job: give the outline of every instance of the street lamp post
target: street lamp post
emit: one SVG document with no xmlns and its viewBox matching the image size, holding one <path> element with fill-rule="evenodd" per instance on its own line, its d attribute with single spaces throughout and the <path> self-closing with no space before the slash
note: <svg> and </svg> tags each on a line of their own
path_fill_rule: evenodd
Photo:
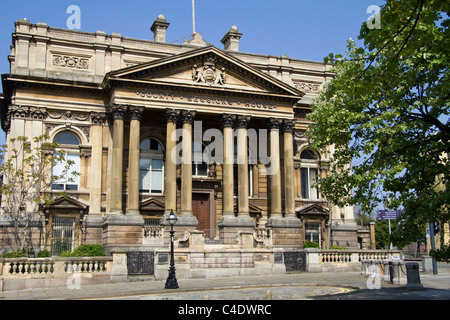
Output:
<svg viewBox="0 0 450 320">
<path fill-rule="evenodd" d="M 175 273 L 174 252 L 174 235 L 173 226 L 177 221 L 177 217 L 174 213 L 172 209 L 171 212 L 168 218 L 167 219 L 169 222 L 171 226 L 170 237 L 171 235 L 171 253 L 169 273 L 167 280 L 166 279 L 165 289 L 175 289 L 179 288 L 176 277 Z"/>
</svg>

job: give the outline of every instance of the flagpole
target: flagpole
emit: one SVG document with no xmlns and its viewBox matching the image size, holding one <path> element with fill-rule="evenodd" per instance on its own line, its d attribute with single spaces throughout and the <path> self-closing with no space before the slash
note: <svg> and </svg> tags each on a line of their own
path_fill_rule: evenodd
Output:
<svg viewBox="0 0 450 320">
<path fill-rule="evenodd" d="M 197 33 L 196 32 L 195 27 L 195 0 L 192 0 L 192 14 L 193 30 L 193 34 Z"/>
</svg>

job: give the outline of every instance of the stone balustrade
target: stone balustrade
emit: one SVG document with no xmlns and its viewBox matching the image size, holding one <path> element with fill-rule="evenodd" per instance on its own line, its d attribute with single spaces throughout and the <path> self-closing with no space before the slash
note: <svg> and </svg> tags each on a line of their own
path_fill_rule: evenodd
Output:
<svg viewBox="0 0 450 320">
<path fill-rule="evenodd" d="M 353 250 L 349 249 L 341 250 L 329 250 L 307 249 L 308 255 L 308 271 L 311 272 L 344 271 L 360 271 L 362 261 L 370 260 L 379 261 L 386 259 L 390 259 L 400 257 L 400 252 L 395 250 L 394 251 L 388 250 Z"/>
<path fill-rule="evenodd" d="M 400 251 L 378 250 L 329 250 L 307 249 L 257 248 L 253 247 L 254 239 L 254 233 L 250 231 L 238 233 L 238 244 L 224 248 L 218 248 L 209 245 L 205 247 L 204 234 L 200 231 L 191 231 L 189 235 L 189 246 L 175 249 L 175 261 L 178 279 L 225 276 L 263 275 L 291 272 L 313 272 L 360 271 L 368 277 L 376 275 L 380 280 L 389 281 L 393 278 L 393 283 L 401 284 L 405 283 L 404 261 L 400 259 Z M 73 282 L 78 286 L 85 284 L 129 281 L 128 273 L 129 263 L 126 252 L 114 252 L 112 257 L 28 258 L 0 259 L 0 290 L 17 290 L 31 288 L 58 286 L 73 287 Z M 151 249 L 154 253 L 154 264 L 149 275 L 153 276 L 158 280 L 163 280 L 167 278 L 170 250 L 166 246 L 156 249 Z M 141 263 L 132 259 L 131 263 Z"/>
<path fill-rule="evenodd" d="M 109 282 L 110 273 L 112 262 L 112 257 L 69 257 L 65 258 L 59 257 L 54 257 L 50 258 L 12 258 L 0 259 L 0 290 L 18 290 L 33 287 L 65 286 L 74 279 L 75 274 L 77 278 L 76 281 L 84 284 L 105 282 Z"/>
<path fill-rule="evenodd" d="M 144 226 L 143 231 L 143 239 L 159 239 L 163 238 L 164 234 L 164 228 L 161 226 Z"/>
</svg>

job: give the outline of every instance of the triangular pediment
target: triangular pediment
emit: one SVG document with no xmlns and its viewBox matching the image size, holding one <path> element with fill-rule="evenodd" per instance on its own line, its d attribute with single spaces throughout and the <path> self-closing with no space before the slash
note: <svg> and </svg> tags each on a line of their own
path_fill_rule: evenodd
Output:
<svg viewBox="0 0 450 320">
<path fill-rule="evenodd" d="M 140 204 L 140 210 L 144 210 L 157 211 L 165 210 L 165 206 L 164 203 L 156 199 L 152 198 L 151 198 L 144 201 Z"/>
<path fill-rule="evenodd" d="M 329 213 L 329 209 L 322 206 L 323 205 L 315 204 L 312 204 L 298 208 L 296 208 L 296 213 L 299 215 L 328 215 Z"/>
<path fill-rule="evenodd" d="M 249 206 L 249 214 L 252 215 L 257 215 L 261 216 L 263 211 L 263 209 L 255 205 L 250 203 Z M 238 207 L 236 202 L 234 205 L 234 210 L 237 214 L 238 212 Z"/>
<path fill-rule="evenodd" d="M 213 46 L 208 46 L 180 54 L 110 72 L 105 78 L 104 85 L 112 81 L 125 81 L 153 85 L 164 85 L 189 88 L 189 90 L 215 90 L 274 96 L 278 96 L 295 99 L 300 99 L 305 93 L 253 67 L 228 53 Z"/>
<path fill-rule="evenodd" d="M 76 199 L 66 196 L 65 197 L 61 197 L 52 202 L 48 207 L 48 208 L 57 209 L 70 209 L 85 210 L 89 207 L 87 205 L 83 203 Z"/>
</svg>

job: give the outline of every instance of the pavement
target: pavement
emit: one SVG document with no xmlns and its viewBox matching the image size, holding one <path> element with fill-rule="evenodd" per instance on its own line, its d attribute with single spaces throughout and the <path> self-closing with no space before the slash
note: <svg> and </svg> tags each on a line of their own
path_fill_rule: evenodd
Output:
<svg viewBox="0 0 450 320">
<path fill-rule="evenodd" d="M 406 290 L 405 285 L 396 285 L 381 281 L 378 289 L 373 289 L 374 283 L 358 272 L 295 273 L 264 276 L 249 276 L 197 279 L 178 279 L 179 289 L 164 289 L 165 281 L 159 281 L 152 279 L 137 280 L 120 283 L 115 283 L 61 287 L 31 288 L 27 290 L 7 291 L 0 292 L 0 300 L 21 300 L 184 300 L 188 301 L 199 300 L 268 300 L 450 300 L 450 264 L 439 264 L 437 276 L 430 272 L 420 272 L 420 278 L 424 289 L 415 291 Z"/>
</svg>

